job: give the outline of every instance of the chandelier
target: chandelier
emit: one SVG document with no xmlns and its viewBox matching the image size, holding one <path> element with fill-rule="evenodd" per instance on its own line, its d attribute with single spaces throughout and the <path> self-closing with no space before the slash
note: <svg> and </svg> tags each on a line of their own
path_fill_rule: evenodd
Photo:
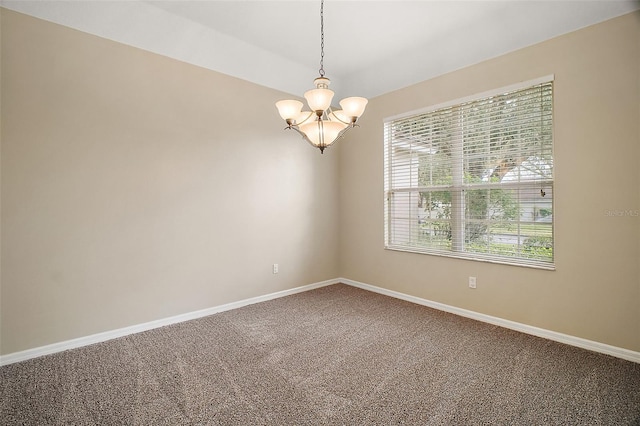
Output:
<svg viewBox="0 0 640 426">
<path fill-rule="evenodd" d="M 330 146 L 343 136 L 350 129 L 357 126 L 356 122 L 363 113 L 368 100 L 361 97 L 349 97 L 340 101 L 341 110 L 332 110 L 331 103 L 335 93 L 328 88 L 330 81 L 325 75 L 323 66 L 324 52 L 324 32 L 323 9 L 324 0 L 321 0 L 320 16 L 321 40 L 321 48 L 319 77 L 314 80 L 315 89 L 305 92 L 304 96 L 311 111 L 302 111 L 303 103 L 297 100 L 282 100 L 275 103 L 280 115 L 287 125 L 286 129 L 292 129 L 301 134 L 304 139 L 323 153 L 325 148 Z"/>
</svg>

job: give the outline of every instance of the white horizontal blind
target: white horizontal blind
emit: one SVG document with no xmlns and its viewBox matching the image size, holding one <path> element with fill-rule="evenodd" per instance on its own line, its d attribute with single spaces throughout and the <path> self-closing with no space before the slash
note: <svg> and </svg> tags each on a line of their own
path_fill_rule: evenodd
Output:
<svg viewBox="0 0 640 426">
<path fill-rule="evenodd" d="M 549 81 L 528 87 L 419 114 L 390 120 L 385 123 L 385 247 L 393 249 L 547 268 L 553 268 L 553 144 L 552 131 L 553 83 Z"/>
</svg>

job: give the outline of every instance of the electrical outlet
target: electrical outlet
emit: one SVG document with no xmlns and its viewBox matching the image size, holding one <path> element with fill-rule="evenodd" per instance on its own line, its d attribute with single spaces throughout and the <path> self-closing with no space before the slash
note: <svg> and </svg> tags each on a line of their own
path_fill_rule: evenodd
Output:
<svg viewBox="0 0 640 426">
<path fill-rule="evenodd" d="M 279 271 L 279 265 L 277 264 L 273 264 L 273 274 L 277 274 Z"/>
<path fill-rule="evenodd" d="M 476 277 L 471 277 L 470 275 L 468 283 L 469 287 L 470 288 L 475 289 L 477 284 Z"/>
</svg>

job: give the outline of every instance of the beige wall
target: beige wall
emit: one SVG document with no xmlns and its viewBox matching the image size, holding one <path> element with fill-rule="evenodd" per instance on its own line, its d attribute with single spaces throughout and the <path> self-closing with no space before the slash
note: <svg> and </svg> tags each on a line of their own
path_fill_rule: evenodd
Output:
<svg viewBox="0 0 640 426">
<path fill-rule="evenodd" d="M 350 136 L 350 141 L 341 145 L 340 156 L 341 189 L 340 200 L 340 271 L 344 277 L 458 307 L 640 352 L 640 217 L 607 217 L 605 210 L 640 210 L 640 13 L 634 13 L 597 25 L 397 91 L 372 99 L 359 131 Z M 383 118 L 555 73 L 555 217 L 556 271 L 547 271 L 383 250 Z M 477 276 L 478 288 L 474 291 L 467 287 L 468 276 Z"/>
<path fill-rule="evenodd" d="M 150 321 L 337 277 L 338 151 L 330 149 L 322 156 L 294 134 L 286 132 L 273 103 L 289 95 L 13 12 L 1 8 L 1 100 L 2 104 L 1 191 L 2 196 L 1 354 L 9 353 Z M 271 274 L 271 263 L 280 263 L 280 274 Z"/>
</svg>

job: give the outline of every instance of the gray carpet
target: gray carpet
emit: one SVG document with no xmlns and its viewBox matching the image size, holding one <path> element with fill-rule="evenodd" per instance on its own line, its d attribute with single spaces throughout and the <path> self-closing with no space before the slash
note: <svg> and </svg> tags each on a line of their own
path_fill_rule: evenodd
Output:
<svg viewBox="0 0 640 426">
<path fill-rule="evenodd" d="M 335 285 L 118 339 L 2 367 L 0 371 L 0 423 L 36 425 L 62 424 L 87 425 L 317 425 L 321 424 L 518 425 L 640 425 L 640 365 L 452 315 L 344 285 Z"/>
</svg>

